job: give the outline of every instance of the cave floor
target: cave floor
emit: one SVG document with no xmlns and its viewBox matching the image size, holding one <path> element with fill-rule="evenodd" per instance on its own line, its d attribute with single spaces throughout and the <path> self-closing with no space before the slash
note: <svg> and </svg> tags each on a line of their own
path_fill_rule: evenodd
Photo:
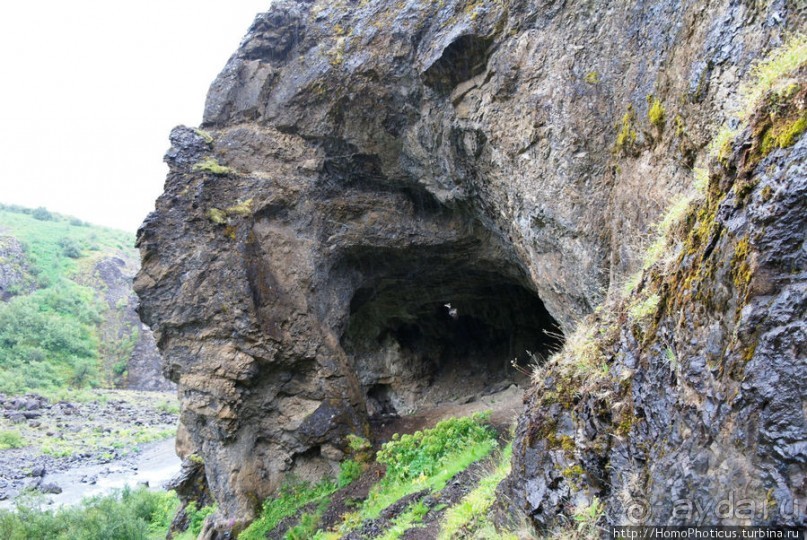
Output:
<svg viewBox="0 0 807 540">
<path fill-rule="evenodd" d="M 476 412 L 491 411 L 491 425 L 500 433 L 504 433 L 516 420 L 523 407 L 523 390 L 514 384 L 504 390 L 479 397 L 470 402 L 464 403 L 458 402 L 441 404 L 431 408 L 420 410 L 413 414 L 401 416 L 386 416 L 371 418 L 372 435 L 374 446 L 378 447 L 389 440 L 395 433 L 404 434 L 410 434 L 423 429 L 431 428 L 440 421 L 447 418 L 468 416 Z"/>
</svg>

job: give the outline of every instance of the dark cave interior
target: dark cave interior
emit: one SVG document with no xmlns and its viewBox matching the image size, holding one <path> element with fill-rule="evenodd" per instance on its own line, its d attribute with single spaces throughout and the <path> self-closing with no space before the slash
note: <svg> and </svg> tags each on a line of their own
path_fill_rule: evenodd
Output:
<svg viewBox="0 0 807 540">
<path fill-rule="evenodd" d="M 352 359 L 367 398 L 368 414 L 373 415 L 404 414 L 450 401 L 466 400 L 524 382 L 531 364 L 549 356 L 563 342 L 559 327 L 535 292 L 516 281 L 512 269 L 485 268 L 466 253 L 437 250 L 416 255 L 399 253 L 369 254 L 351 261 L 351 267 L 364 269 L 362 283 L 351 298 L 349 322 L 342 336 L 342 346 Z"/>
</svg>

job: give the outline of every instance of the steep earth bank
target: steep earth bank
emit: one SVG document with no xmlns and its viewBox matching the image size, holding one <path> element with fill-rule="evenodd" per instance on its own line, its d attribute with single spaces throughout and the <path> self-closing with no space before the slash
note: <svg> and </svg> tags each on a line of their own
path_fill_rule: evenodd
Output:
<svg viewBox="0 0 807 540">
<path fill-rule="evenodd" d="M 330 473 L 344 454 L 347 433 L 367 434 L 373 414 L 409 412 L 508 383 L 519 373 L 512 365 L 547 357 L 609 293 L 620 290 L 628 275 L 640 266 L 652 227 L 677 195 L 691 191 L 693 165 L 706 163 L 706 146 L 738 101 L 738 89 L 752 62 L 783 41 L 786 30 L 804 29 L 805 13 L 788 2 L 751 3 L 730 1 L 630 3 L 450 0 L 435 2 L 375 0 L 363 3 L 284 1 L 258 17 L 240 47 L 210 89 L 202 131 L 181 127 L 172 131 L 167 187 L 137 235 L 143 266 L 135 281 L 144 321 L 152 327 L 182 401 L 179 453 L 203 457 L 205 478 L 219 507 L 210 535 L 242 527 L 290 471 L 307 478 Z M 544 526 L 578 502 L 602 496 L 615 523 L 626 514 L 615 494 L 634 472 L 664 500 L 672 468 L 656 467 L 648 459 L 604 458 L 611 446 L 599 447 L 591 462 L 579 434 L 581 418 L 549 411 L 561 432 L 543 429 L 540 382 L 529 394 L 509 488 L 520 511 Z M 693 459 L 707 446 L 732 457 L 735 439 L 754 436 L 743 423 L 728 423 L 720 437 L 680 432 Z M 669 338 L 678 364 L 692 366 L 704 344 L 723 352 L 734 325 L 693 337 L 689 349 Z M 668 378 L 639 363 L 620 372 L 635 396 L 669 387 Z M 557 444 L 583 462 L 572 485 L 551 477 L 549 451 L 539 445 Z M 678 479 L 688 492 L 704 498 L 741 477 L 686 474 Z M 758 459 L 770 470 L 803 462 L 803 455 L 764 450 Z M 723 410 L 731 386 L 716 380 L 710 410 Z M 661 454 L 680 461 L 685 448 L 660 435 Z M 686 412 L 670 400 L 663 422 L 685 422 Z M 786 183 L 783 215 L 804 196 Z M 781 500 L 796 494 L 793 478 L 779 481 Z M 731 169 L 717 183 L 724 195 L 735 182 Z M 698 471 L 707 473 L 720 464 L 698 460 Z M 684 299 L 668 316 L 693 309 Z M 655 425 L 646 428 L 654 439 L 665 430 Z M 800 349 L 786 352 L 786 359 L 804 358 Z"/>
</svg>

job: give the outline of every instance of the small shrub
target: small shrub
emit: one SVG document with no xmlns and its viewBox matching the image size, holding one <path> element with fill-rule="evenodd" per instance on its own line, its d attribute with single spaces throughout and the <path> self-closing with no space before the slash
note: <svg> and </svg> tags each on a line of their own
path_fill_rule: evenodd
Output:
<svg viewBox="0 0 807 540">
<path fill-rule="evenodd" d="M 0 450 L 20 448 L 24 447 L 26 443 L 23 437 L 18 431 L 10 430 L 0 430 Z"/>
<path fill-rule="evenodd" d="M 665 359 L 673 372 L 677 369 L 678 363 L 676 355 L 672 348 L 668 347 L 664 350 L 665 355 Z"/>
<path fill-rule="evenodd" d="M 355 460 L 361 463 L 369 463 L 372 459 L 372 453 L 371 455 L 372 446 L 370 442 L 365 438 L 352 434 L 347 435 L 348 442 L 348 446 Z"/>
<path fill-rule="evenodd" d="M 585 79 L 585 80 L 588 84 L 595 85 L 599 83 L 600 79 L 599 75 L 597 71 L 591 71 L 586 74 Z"/>
<path fill-rule="evenodd" d="M 363 471 L 362 465 L 356 461 L 352 460 L 346 460 L 340 464 L 340 470 L 337 483 L 340 487 L 345 487 L 360 477 Z"/>
<path fill-rule="evenodd" d="M 191 501 L 186 508 L 186 514 L 188 517 L 188 529 L 194 537 L 198 536 L 201 531 L 205 519 L 216 511 L 215 505 L 211 506 L 207 506 L 197 509 L 195 502 Z"/>
<path fill-rule="evenodd" d="M 55 220 L 54 215 L 44 207 L 38 207 L 31 212 L 31 216 L 35 219 L 42 221 L 51 221 Z"/>
</svg>

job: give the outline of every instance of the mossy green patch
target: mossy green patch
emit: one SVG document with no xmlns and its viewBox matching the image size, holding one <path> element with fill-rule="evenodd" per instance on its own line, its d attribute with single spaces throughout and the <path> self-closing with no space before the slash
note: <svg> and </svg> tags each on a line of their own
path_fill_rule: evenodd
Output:
<svg viewBox="0 0 807 540">
<path fill-rule="evenodd" d="M 654 96 L 648 96 L 648 102 L 649 106 L 647 115 L 650 123 L 660 131 L 663 131 L 666 121 L 666 114 L 662 102 Z"/>
<path fill-rule="evenodd" d="M 220 225 L 226 223 L 226 219 L 227 215 L 223 210 L 216 208 L 210 208 L 206 214 L 209 220 L 214 223 Z"/>
<path fill-rule="evenodd" d="M 630 154 L 634 152 L 638 137 L 635 126 L 636 116 L 632 106 L 629 105 L 628 109 L 617 126 L 617 134 L 614 146 L 614 153 L 620 155 Z"/>
<path fill-rule="evenodd" d="M 244 201 L 240 201 L 235 205 L 225 208 L 225 213 L 229 216 L 234 216 L 243 217 L 250 216 L 252 213 L 253 199 L 250 198 Z"/>
<path fill-rule="evenodd" d="M 686 127 L 685 122 L 683 118 L 680 114 L 676 114 L 673 118 L 674 132 L 677 137 L 683 137 L 686 133 Z"/>
<path fill-rule="evenodd" d="M 194 129 L 194 132 L 204 140 L 206 144 L 211 145 L 214 141 L 214 137 L 207 131 L 200 129 Z"/>
<path fill-rule="evenodd" d="M 220 176 L 232 174 L 234 172 L 231 168 L 219 164 L 215 158 L 211 156 L 207 156 L 201 161 L 197 163 L 193 166 L 193 171 L 198 172 L 205 172 Z"/>
</svg>

